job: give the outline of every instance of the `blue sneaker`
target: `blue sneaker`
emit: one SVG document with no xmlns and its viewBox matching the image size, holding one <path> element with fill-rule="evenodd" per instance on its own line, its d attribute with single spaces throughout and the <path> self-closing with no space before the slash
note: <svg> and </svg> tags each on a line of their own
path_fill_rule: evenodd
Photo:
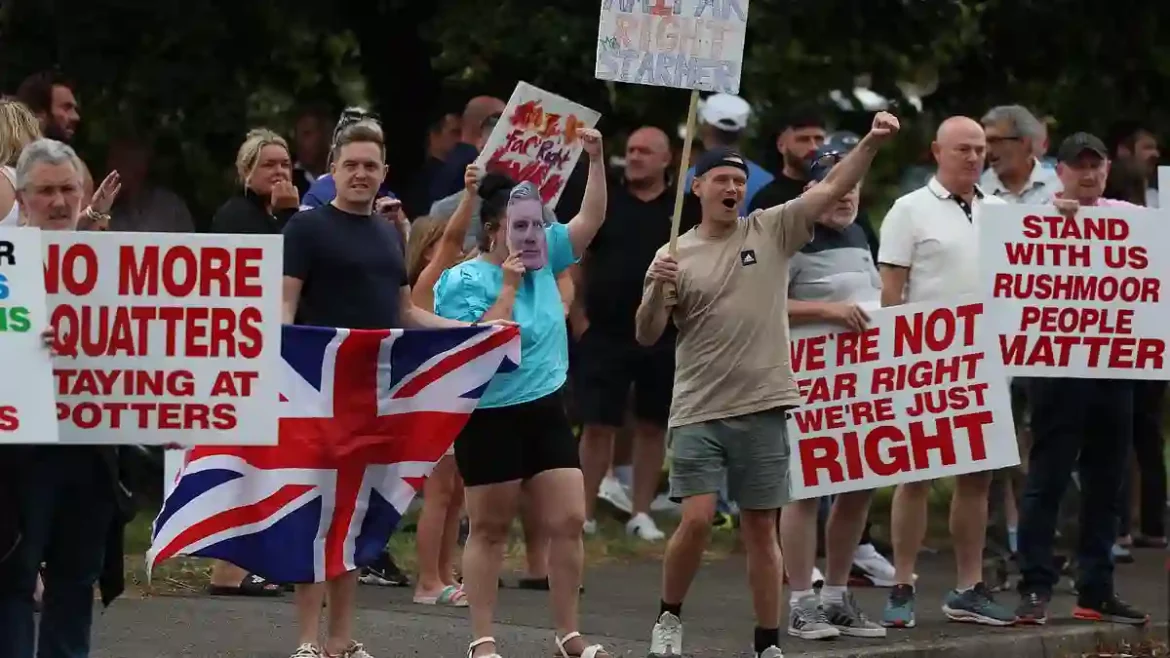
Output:
<svg viewBox="0 0 1170 658">
<path fill-rule="evenodd" d="M 912 586 L 901 584 L 895 586 L 891 591 L 882 615 L 881 625 L 890 628 L 913 628 L 915 624 L 915 613 L 914 608 L 915 594 Z"/>
<path fill-rule="evenodd" d="M 996 602 L 984 583 L 978 583 L 973 588 L 963 591 L 952 590 L 946 597 L 942 610 L 949 620 L 959 622 L 974 623 L 992 626 L 1010 626 L 1016 623 L 1017 616 L 1015 611 Z"/>
</svg>

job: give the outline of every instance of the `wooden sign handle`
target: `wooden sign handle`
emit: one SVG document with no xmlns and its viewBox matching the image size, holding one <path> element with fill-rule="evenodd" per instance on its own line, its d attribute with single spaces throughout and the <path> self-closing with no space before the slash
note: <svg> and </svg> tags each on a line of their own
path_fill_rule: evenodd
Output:
<svg viewBox="0 0 1170 658">
<path fill-rule="evenodd" d="M 692 90 L 690 98 L 683 148 L 680 160 L 675 202 L 669 244 L 669 251 L 672 256 L 677 257 L 677 244 L 679 235 L 684 196 L 686 192 L 686 182 L 695 131 L 697 109 L 699 98 L 699 90 Z M 663 291 L 670 306 L 677 302 L 677 291 L 673 285 L 666 285 Z"/>
<path fill-rule="evenodd" d="M 681 155 L 669 246 L 671 255 L 677 255 L 677 242 L 679 234 L 687 174 L 690 164 L 690 159 L 695 129 L 697 109 L 699 98 L 699 90 L 692 90 L 690 98 L 685 134 L 683 150 Z"/>
</svg>

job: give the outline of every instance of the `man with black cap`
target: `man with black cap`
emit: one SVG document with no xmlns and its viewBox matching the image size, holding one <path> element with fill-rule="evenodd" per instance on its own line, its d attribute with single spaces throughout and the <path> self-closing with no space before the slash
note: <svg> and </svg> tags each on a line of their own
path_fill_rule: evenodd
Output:
<svg viewBox="0 0 1170 658">
<path fill-rule="evenodd" d="M 700 122 L 698 135 L 705 149 L 726 148 L 737 150 L 750 119 L 752 109 L 749 103 L 739 96 L 719 92 L 702 101 L 698 113 Z M 756 193 L 775 179 L 766 169 L 750 160 L 745 158 L 749 173 L 747 186 L 743 201 L 745 208 L 750 208 Z M 687 172 L 686 184 L 689 188 L 694 178 L 695 167 L 693 165 Z"/>
<path fill-rule="evenodd" d="M 790 202 L 740 218 L 739 212 L 749 175 L 744 157 L 728 149 L 712 149 L 698 159 L 693 189 L 702 207 L 701 224 L 679 237 L 675 257 L 665 245 L 650 266 L 635 321 L 636 339 L 643 345 L 655 344 L 672 318 L 678 330 L 674 392 L 668 434 L 673 451 L 670 479 L 671 498 L 681 502 L 682 520 L 667 546 L 660 613 L 652 633 L 650 656 L 679 656 L 682 652 L 681 605 L 699 566 L 710 532 L 718 494 L 725 477 L 731 497 L 739 505 L 756 625 L 754 645 L 757 658 L 781 658 L 779 646 L 781 561 L 776 530 L 777 511 L 788 502 L 788 444 L 786 436 L 786 411 L 803 403 L 789 361 L 787 282 L 790 259 L 811 239 L 818 220 L 861 182 L 880 146 L 899 131 L 898 119 L 883 111 L 875 116 L 870 134 L 817 185 Z"/>
<path fill-rule="evenodd" d="M 1035 378 L 1031 384 L 1033 434 L 1026 483 L 1022 499 L 1019 542 L 1021 574 L 1019 586 L 1021 601 L 1016 612 L 1020 623 L 1045 624 L 1047 608 L 1060 574 L 1054 569 L 1053 544 L 1059 506 L 1074 469 L 1078 471 L 1081 490 L 1076 586 L 1077 602 L 1072 614 L 1077 619 L 1144 625 L 1150 616 L 1119 599 L 1114 590 L 1112 548 L 1116 538 L 1121 502 L 1120 494 L 1128 467 L 1133 425 L 1133 382 L 1122 380 L 1065 378 Z M 1088 133 L 1076 133 L 1063 141 L 1057 152 L 1057 173 L 1064 188 L 1056 203 L 1063 214 L 1073 217 L 1081 206 L 1135 207 L 1127 202 L 1102 198 L 1110 165 L 1103 141 Z"/>
</svg>

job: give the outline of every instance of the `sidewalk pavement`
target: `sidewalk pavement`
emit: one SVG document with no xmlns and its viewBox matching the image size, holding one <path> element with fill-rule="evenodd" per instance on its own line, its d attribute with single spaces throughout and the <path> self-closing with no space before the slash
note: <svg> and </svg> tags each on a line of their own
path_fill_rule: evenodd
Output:
<svg viewBox="0 0 1170 658">
<path fill-rule="evenodd" d="M 782 634 L 782 648 L 788 657 L 829 658 L 872 656 L 971 658 L 1059 658 L 1094 651 L 1100 643 L 1167 638 L 1168 581 L 1163 551 L 1137 551 L 1137 564 L 1117 566 L 1118 591 L 1125 599 L 1150 611 L 1154 623 L 1148 630 L 1071 620 L 1072 596 L 1057 595 L 1048 626 L 999 629 L 946 622 L 939 608 L 946 588 L 953 583 L 953 562 L 949 555 L 923 556 L 919 565 L 918 628 L 891 632 L 886 640 L 802 641 Z M 95 658 L 285 658 L 291 653 L 297 636 L 291 594 L 277 600 L 171 596 L 120 600 L 95 620 Z M 361 586 L 357 637 L 376 658 L 420 657 L 461 658 L 471 637 L 466 609 L 417 606 L 411 602 L 411 590 Z M 582 605 L 582 627 L 590 641 L 602 642 L 614 656 L 645 657 L 658 603 L 661 564 L 654 562 L 602 565 L 588 570 Z M 704 565 L 683 610 L 684 642 L 688 658 L 751 657 L 752 620 L 742 555 Z M 501 655 L 511 658 L 553 656 L 553 636 L 546 593 L 501 589 L 496 634 Z M 871 617 L 878 617 L 888 589 L 855 589 L 860 603 Z M 1007 591 L 997 596 L 1015 604 L 1015 594 Z"/>
</svg>

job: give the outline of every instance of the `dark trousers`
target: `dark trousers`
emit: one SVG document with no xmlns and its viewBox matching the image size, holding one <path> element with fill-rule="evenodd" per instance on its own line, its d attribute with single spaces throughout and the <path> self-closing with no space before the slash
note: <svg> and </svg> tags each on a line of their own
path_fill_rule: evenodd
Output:
<svg viewBox="0 0 1170 658">
<path fill-rule="evenodd" d="M 1167 496 L 1167 476 L 1164 458 L 1164 438 L 1162 432 L 1162 418 L 1167 381 L 1134 381 L 1134 394 L 1133 446 L 1137 461 L 1140 478 L 1140 518 L 1137 527 L 1139 534 L 1148 537 L 1166 537 L 1164 520 Z M 1127 469 L 1125 483 L 1121 497 L 1121 521 L 1119 533 L 1122 537 L 1131 534 L 1134 529 L 1130 503 L 1133 485 L 1132 470 Z"/>
<path fill-rule="evenodd" d="M 102 570 L 107 536 L 117 507 L 110 478 L 93 449 L 84 447 L 47 447 L 34 449 L 15 474 L 22 538 L 13 554 L 0 563 L 0 657 L 12 658 L 87 658 L 90 650 L 90 635 L 95 599 L 94 589 Z M 43 605 L 40 620 L 38 647 L 34 655 L 34 644 L 38 636 L 34 613 L 34 594 L 39 567 L 45 562 Z"/>
<path fill-rule="evenodd" d="M 1079 520 L 1077 588 L 1081 602 L 1096 603 L 1113 596 L 1113 563 L 1110 550 L 1116 538 L 1120 512 L 1120 495 L 1130 453 L 1133 413 L 1133 384 L 1125 381 L 1080 379 L 1038 379 L 1031 382 L 1032 424 L 1033 441 L 1021 510 L 1019 545 L 1021 560 L 1021 591 L 1049 595 L 1060 577 L 1055 568 L 1053 545 L 1059 507 L 1074 468 L 1078 471 L 1081 485 Z"/>
</svg>

